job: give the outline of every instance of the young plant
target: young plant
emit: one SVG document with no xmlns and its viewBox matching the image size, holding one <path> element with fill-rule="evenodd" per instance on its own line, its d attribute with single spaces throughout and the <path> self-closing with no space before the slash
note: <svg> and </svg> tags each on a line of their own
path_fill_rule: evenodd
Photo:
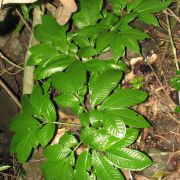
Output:
<svg viewBox="0 0 180 180">
<path fill-rule="evenodd" d="M 35 38 L 41 42 L 30 49 L 31 55 L 28 61 L 28 65 L 35 66 L 34 77 L 36 81 L 33 91 L 31 95 L 24 95 L 22 98 L 22 109 L 20 113 L 15 116 L 11 124 L 11 130 L 15 132 L 11 145 L 11 152 L 16 154 L 20 163 L 26 162 L 30 156 L 32 150 L 41 146 L 44 148 L 44 156 L 47 158 L 42 167 L 43 172 L 45 179 L 75 179 L 79 180 L 92 179 L 124 179 L 122 172 L 118 169 L 125 169 L 135 171 L 140 171 L 152 164 L 150 158 L 141 152 L 130 148 L 130 145 L 134 143 L 138 137 L 140 129 L 150 126 L 149 122 L 142 116 L 131 109 L 131 107 L 145 101 L 148 96 L 146 92 L 135 89 L 122 89 L 119 85 L 123 76 L 124 64 L 120 59 L 126 48 L 139 53 L 139 41 L 150 37 L 146 33 L 131 27 L 129 23 L 138 18 L 144 22 L 158 26 L 158 21 L 153 14 L 162 10 L 168 6 L 171 1 L 149 0 L 136 0 L 132 2 L 124 1 L 110 0 L 114 12 L 110 12 L 103 8 L 103 0 L 80 0 L 80 10 L 73 15 L 74 30 L 69 30 L 68 26 L 59 26 L 55 19 L 50 16 L 42 16 L 42 24 L 35 27 Z M 71 124 L 63 122 L 58 117 L 58 106 L 62 108 L 68 108 L 76 115 L 78 115 L 80 120 L 79 124 Z M 60 139 L 59 144 L 50 144 L 56 134 L 58 126 L 64 124 L 78 127 L 75 132 L 66 132 Z M 99 60 L 99 56 L 107 52 L 111 51 L 113 55 L 112 59 Z"/>
</svg>

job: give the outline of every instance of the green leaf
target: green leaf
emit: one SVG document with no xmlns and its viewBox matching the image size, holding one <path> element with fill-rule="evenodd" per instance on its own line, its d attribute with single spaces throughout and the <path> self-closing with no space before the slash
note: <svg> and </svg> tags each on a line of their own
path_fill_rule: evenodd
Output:
<svg viewBox="0 0 180 180">
<path fill-rule="evenodd" d="M 140 20 L 147 24 L 150 24 L 155 26 L 159 26 L 159 23 L 157 19 L 154 15 L 150 14 L 146 13 L 148 14 L 143 13 L 141 14 L 139 14 L 139 16 Z"/>
<path fill-rule="evenodd" d="M 84 36 L 85 40 L 87 38 L 85 37 L 90 38 L 94 35 L 101 33 L 109 29 L 109 26 L 108 26 L 104 24 L 99 23 L 97 24 L 88 26 L 81 29 L 77 31 L 76 36 L 82 36 L 82 39 Z"/>
<path fill-rule="evenodd" d="M 35 84 L 33 90 L 33 91 L 30 97 L 30 102 L 31 104 L 35 109 L 36 110 L 34 114 L 36 116 L 39 118 L 45 118 L 46 121 L 52 122 L 56 121 L 56 115 L 55 108 L 52 102 L 51 102 L 49 93 L 45 92 L 47 93 L 43 95 L 42 88 L 39 84 Z"/>
<path fill-rule="evenodd" d="M 149 159 L 150 158 L 141 152 L 132 149 L 124 148 L 123 148 L 119 150 L 109 150 L 106 156 L 107 159 L 114 165 L 119 168 L 121 168 L 133 171 L 140 171 L 148 167 L 152 164 L 152 161 Z"/>
<path fill-rule="evenodd" d="M 55 74 L 52 76 L 53 80 L 52 84 L 59 92 L 66 93 L 71 93 L 78 94 L 76 93 L 82 89 L 82 88 L 86 83 L 86 71 L 85 67 L 83 63 L 79 61 L 76 61 L 70 65 L 67 70 L 66 73 L 62 72 L 59 72 Z"/>
<path fill-rule="evenodd" d="M 148 95 L 146 95 L 148 94 L 144 91 L 133 89 L 122 89 L 120 90 L 119 90 L 107 98 L 103 103 L 101 107 L 101 109 L 109 109 L 111 110 L 115 109 L 119 109 L 123 107 L 130 107 L 138 104 L 146 100 Z"/>
<path fill-rule="evenodd" d="M 31 53 L 31 55 L 28 60 L 27 65 L 36 65 L 40 64 L 43 60 L 44 59 L 45 59 L 52 56 L 56 55 L 57 53 L 56 49 L 50 44 L 45 43 L 42 43 L 35 45 L 29 49 Z"/>
<path fill-rule="evenodd" d="M 114 42 L 115 34 L 114 32 L 104 32 L 102 33 L 101 34 L 98 38 L 96 42 L 96 48 L 97 52 L 100 52 L 106 48 L 110 45 L 113 40 Z"/>
<path fill-rule="evenodd" d="M 144 128 L 149 127 L 151 126 L 149 122 L 141 115 L 134 111 L 127 108 L 118 108 L 120 109 L 109 110 L 111 111 L 106 111 L 104 112 L 109 112 L 109 114 L 111 114 L 115 117 L 120 119 L 121 120 L 127 125 L 133 127 L 140 128 Z"/>
<path fill-rule="evenodd" d="M 80 49 L 78 53 L 79 57 L 85 57 L 83 58 L 87 57 L 94 56 L 97 54 L 97 50 L 94 48 L 90 46 L 86 47 L 84 47 Z"/>
<path fill-rule="evenodd" d="M 113 144 L 117 142 L 118 140 L 118 139 L 110 135 L 106 132 L 107 131 L 103 129 L 99 130 L 93 128 L 89 128 L 87 127 L 83 129 L 82 128 L 80 136 L 82 141 L 86 144 L 95 149 L 98 150 L 104 151 L 105 150 Z"/>
<path fill-rule="evenodd" d="M 61 170 L 61 174 L 60 179 L 63 180 L 73 180 L 73 170 L 72 165 L 68 162 L 66 162 Z"/>
<path fill-rule="evenodd" d="M 73 37 L 73 41 L 81 48 L 83 47 L 87 47 L 90 46 L 90 43 L 88 38 L 87 35 L 83 35 L 83 37 L 81 34 L 77 34 L 77 35 Z"/>
<path fill-rule="evenodd" d="M 65 158 L 70 154 L 72 150 L 70 149 L 73 147 L 78 143 L 76 139 L 73 135 L 70 135 L 66 133 L 63 137 L 61 137 L 59 144 L 51 145 L 46 148 L 44 152 L 45 157 L 50 161 L 54 161 L 61 160 Z"/>
<path fill-rule="evenodd" d="M 30 99 L 28 94 L 24 94 L 26 95 L 22 95 L 21 98 L 22 111 L 24 114 L 33 115 L 34 113 L 34 109 L 30 103 L 29 104 L 29 99 Z"/>
<path fill-rule="evenodd" d="M 135 2 L 134 0 L 132 4 L 132 2 L 128 2 L 127 7 L 127 11 L 129 12 L 137 8 L 144 0 L 135 0 Z"/>
<path fill-rule="evenodd" d="M 77 162 L 76 160 L 75 170 L 75 174 L 74 179 L 77 180 L 86 180 L 88 179 L 88 175 L 89 175 L 87 171 L 88 170 L 89 170 L 92 164 L 91 159 L 91 157 L 88 151 L 89 150 L 84 150 L 78 157 Z"/>
<path fill-rule="evenodd" d="M 50 99 L 50 95 L 48 94 L 46 94 L 42 96 L 41 99 L 41 106 L 39 108 L 39 114 L 42 114 L 46 121 L 51 122 L 57 121 L 56 120 L 56 113 L 55 108 L 53 104 Z"/>
<path fill-rule="evenodd" d="M 39 144 L 37 136 L 37 129 L 32 129 L 34 130 L 25 130 L 18 133 L 14 136 L 12 140 L 10 149 L 11 153 L 16 153 L 17 157 L 19 162 L 22 163 L 26 162 L 30 155 L 32 150 L 32 148 L 37 148 L 38 144 Z"/>
<path fill-rule="evenodd" d="M 180 77 L 176 76 L 177 77 L 173 77 L 170 82 L 172 87 L 179 91 L 180 91 Z"/>
<path fill-rule="evenodd" d="M 125 50 L 125 45 L 124 40 L 121 35 L 118 34 L 120 33 L 116 33 L 115 36 L 114 40 L 111 44 L 110 46 L 115 60 L 118 60 L 120 56 L 122 56 Z"/>
<path fill-rule="evenodd" d="M 125 179 L 123 175 L 121 174 L 120 174 L 119 170 L 118 170 L 109 163 L 104 157 L 100 155 L 95 151 L 93 151 L 92 156 L 92 160 L 93 166 L 95 169 L 96 174 L 98 179 L 115 180 L 121 180 Z"/>
<path fill-rule="evenodd" d="M 70 65 L 67 70 L 67 73 L 71 81 L 72 85 L 76 91 L 80 90 L 86 83 L 87 79 L 86 81 L 86 71 L 85 67 L 83 63 L 79 61 L 76 61 Z"/>
<path fill-rule="evenodd" d="M 118 116 L 114 116 L 112 113 L 104 112 L 103 115 L 103 121 L 104 127 L 107 131 L 110 134 L 116 137 L 121 139 L 125 137 L 126 131 L 126 127 L 124 123 Z"/>
<path fill-rule="evenodd" d="M 119 69 L 119 67 L 117 66 L 115 61 L 113 60 L 108 60 L 104 61 L 96 59 L 92 59 L 88 61 L 85 61 L 84 63 L 85 65 L 87 70 L 90 72 L 100 72 L 105 71 L 111 69 Z"/>
<path fill-rule="evenodd" d="M 125 38 L 124 41 L 124 45 L 129 49 L 137 53 L 140 53 L 140 48 L 139 44 L 136 39 L 132 38 L 127 38 L 125 42 Z"/>
<path fill-rule="evenodd" d="M 33 86 L 33 90 L 30 96 L 30 97 L 29 101 L 32 106 L 36 109 L 40 109 L 39 108 L 41 105 L 41 101 L 40 100 L 43 94 L 43 91 L 40 85 L 38 83 Z"/>
<path fill-rule="evenodd" d="M 48 180 L 57 180 L 61 179 L 61 175 L 62 171 L 60 170 L 62 170 L 65 163 L 66 162 L 62 160 L 60 161 L 48 161 L 44 163 L 43 162 L 42 169 L 44 177 Z"/>
<path fill-rule="evenodd" d="M 33 115 L 29 115 L 24 113 L 20 114 L 22 113 L 18 114 L 12 119 L 10 126 L 10 130 L 14 132 L 19 132 L 19 133 L 24 130 L 30 130 L 28 131 L 35 129 L 39 127 L 40 125 L 39 121 L 38 121 L 33 117 L 31 116 Z"/>
<path fill-rule="evenodd" d="M 97 20 L 101 18 L 101 14 L 100 13 L 102 5 L 102 0 L 91 0 L 85 1 L 87 0 L 81 0 L 80 3 L 80 7 L 81 7 L 80 11 L 75 14 L 74 13 L 73 19 L 74 23 L 77 28 L 83 28 L 83 27 L 96 24 Z"/>
<path fill-rule="evenodd" d="M 36 68 L 35 73 L 34 71 L 35 79 L 37 80 L 44 79 L 48 77 L 57 72 L 60 72 L 67 68 L 75 59 L 73 58 L 61 58 L 63 59 L 58 59 L 49 63 L 44 67 L 40 67 Z"/>
<path fill-rule="evenodd" d="M 86 113 L 82 113 L 80 116 L 80 121 L 82 126 L 89 126 L 90 122 L 89 117 L 89 112 L 84 112 Z"/>
<path fill-rule="evenodd" d="M 26 4 L 22 4 L 20 5 L 21 9 L 22 13 L 23 13 L 23 17 L 27 20 L 31 19 L 29 17 L 29 10 Z"/>
<path fill-rule="evenodd" d="M 177 113 L 180 113 L 180 106 L 177 106 L 174 111 Z"/>
<path fill-rule="evenodd" d="M 150 37 L 147 33 L 143 32 L 141 32 L 141 31 L 137 29 L 134 29 L 130 28 L 132 29 L 121 30 L 123 31 L 119 33 L 125 38 L 126 41 L 126 37 L 127 38 L 131 39 L 132 38 L 139 41 L 139 40 L 143 40 L 147 38 L 151 38 Z"/>
<path fill-rule="evenodd" d="M 70 93 L 74 92 L 74 88 L 71 82 L 71 80 L 67 73 L 63 72 L 58 72 L 52 75 L 52 86 L 56 89 L 57 89 L 59 93 Z"/>
<path fill-rule="evenodd" d="M 171 0 L 167 0 L 162 2 L 163 1 L 157 0 L 152 0 L 150 1 L 142 1 L 142 3 L 140 3 L 138 7 L 136 7 L 135 11 L 142 13 L 156 13 L 161 11 L 168 7 L 172 2 Z"/>
<path fill-rule="evenodd" d="M 52 78 L 48 78 L 43 84 L 42 86 L 44 93 L 47 93 L 49 90 L 51 86 L 52 80 Z"/>
<path fill-rule="evenodd" d="M 59 106 L 67 108 L 67 107 L 71 107 L 71 108 L 76 106 L 80 104 L 80 103 L 77 97 L 72 94 L 66 93 L 64 93 L 55 98 L 55 101 Z"/>
<path fill-rule="evenodd" d="M 61 26 L 57 23 L 56 19 L 51 16 L 45 15 L 43 16 L 42 17 L 42 24 L 40 24 L 35 27 L 35 38 L 41 42 L 51 43 L 54 46 L 63 53 L 67 53 L 68 51 L 68 46 L 66 36 L 66 26 Z"/>
<path fill-rule="evenodd" d="M 113 10 L 116 14 L 120 15 L 120 9 L 125 7 L 127 3 L 127 1 L 117 0 L 110 0 L 110 2 L 112 6 Z"/>
<path fill-rule="evenodd" d="M 40 129 L 38 138 L 40 143 L 43 147 L 47 145 L 49 143 L 53 136 L 55 131 L 55 124 L 47 124 L 45 125 Z"/>
<path fill-rule="evenodd" d="M 118 70 L 110 70 L 103 72 L 96 80 L 95 82 L 91 84 L 90 89 L 90 102 L 92 107 L 93 107 L 101 103 L 111 92 L 117 85 L 119 82 L 122 76 L 122 72 Z"/>
<path fill-rule="evenodd" d="M 116 22 L 117 22 L 119 18 L 117 18 L 119 17 L 114 14 L 108 12 L 106 16 L 107 17 L 105 17 L 101 20 L 99 24 L 109 26 L 107 27 L 112 27 L 115 23 Z"/>
<path fill-rule="evenodd" d="M 101 125 L 103 120 L 103 112 L 101 112 L 103 111 L 93 110 L 89 112 L 89 119 L 92 126 L 93 127 L 95 128 Z"/>
<path fill-rule="evenodd" d="M 127 147 L 134 143 L 138 137 L 139 134 L 139 130 L 131 128 L 127 128 L 126 132 L 125 137 L 114 144 L 107 149 L 112 150 L 120 150 L 122 148 Z"/>
<path fill-rule="evenodd" d="M 123 15 L 118 23 L 118 28 L 120 29 L 125 27 L 123 26 L 125 26 L 134 20 L 135 20 L 138 15 L 138 13 L 132 13 L 124 15 Z M 134 3 L 133 1 L 132 5 Z"/>
</svg>

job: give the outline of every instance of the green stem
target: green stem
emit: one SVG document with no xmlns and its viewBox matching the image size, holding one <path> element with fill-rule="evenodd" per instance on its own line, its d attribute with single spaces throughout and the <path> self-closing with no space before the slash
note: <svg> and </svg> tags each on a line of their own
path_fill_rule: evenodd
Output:
<svg viewBox="0 0 180 180">
<path fill-rule="evenodd" d="M 174 60 L 176 67 L 177 70 L 179 71 L 180 70 L 179 67 L 177 55 L 177 51 L 175 46 L 174 43 L 171 30 L 169 19 L 168 15 L 166 13 L 166 19 L 168 28 L 168 32 L 171 45 L 173 54 L 174 56 Z"/>
<path fill-rule="evenodd" d="M 55 124 L 62 125 L 71 126 L 75 126 L 80 127 L 82 125 L 78 124 L 72 123 L 58 122 L 45 122 L 42 124 Z"/>
<path fill-rule="evenodd" d="M 74 153 L 83 142 L 81 140 L 77 145 L 76 147 L 75 145 L 75 148 L 73 150 Z"/>
</svg>

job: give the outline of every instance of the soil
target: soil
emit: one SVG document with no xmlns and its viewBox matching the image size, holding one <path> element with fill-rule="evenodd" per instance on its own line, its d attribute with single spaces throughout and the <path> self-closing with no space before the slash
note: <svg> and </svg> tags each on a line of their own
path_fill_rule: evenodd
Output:
<svg viewBox="0 0 180 180">
<path fill-rule="evenodd" d="M 156 28 L 138 23 L 135 24 L 142 29 L 144 29 L 152 35 L 153 39 L 142 42 L 141 46 L 142 46 L 144 57 L 138 62 L 131 66 L 129 62 L 131 62 L 133 58 L 137 58 L 141 56 L 130 52 L 126 56 L 125 60 L 130 67 L 125 76 L 129 73 L 134 76 L 143 78 L 143 87 L 140 88 L 150 93 L 147 101 L 133 108 L 148 119 L 153 127 L 143 130 L 137 142 L 132 146 L 149 154 L 150 157 L 154 160 L 154 164 L 152 166 L 141 172 L 135 173 L 124 172 L 127 178 L 142 180 L 159 179 L 176 180 L 180 179 L 179 169 L 180 165 L 180 133 L 179 124 L 180 114 L 174 113 L 173 111 L 176 105 L 178 105 L 177 91 L 171 87 L 170 80 L 175 74 L 176 69 L 171 46 L 169 39 L 165 17 L 166 16 L 162 13 L 158 15 L 162 26 L 161 28 L 157 27 Z M 4 89 L 0 85 L 0 165 L 10 165 L 11 168 L 0 173 L 0 179 L 16 179 L 25 176 L 24 169 L 26 170 L 26 179 L 42 179 L 41 174 L 39 171 L 39 161 L 33 161 L 37 155 L 33 155 L 30 162 L 21 167 L 14 156 L 10 155 L 9 150 L 11 139 L 13 134 L 9 130 L 9 126 L 11 119 L 19 110 L 17 106 Z M 1 33 L 0 42 L 0 53 L 17 64 L 23 64 L 28 44 L 30 33 L 25 27 L 19 34 L 11 30 L 8 34 Z M 19 99 L 22 92 L 22 77 L 23 73 L 6 62 L 2 56 L 0 56 L 0 78 L 12 91 Z M 177 21 L 172 30 L 172 32 L 177 51 L 179 58 L 180 42 L 179 38 L 180 36 L 179 25 Z M 123 83 L 123 87 L 132 87 L 132 84 L 128 81 Z M 6 29 L 8 27 L 2 27 Z M 18 22 L 17 17 L 15 18 Z"/>
</svg>

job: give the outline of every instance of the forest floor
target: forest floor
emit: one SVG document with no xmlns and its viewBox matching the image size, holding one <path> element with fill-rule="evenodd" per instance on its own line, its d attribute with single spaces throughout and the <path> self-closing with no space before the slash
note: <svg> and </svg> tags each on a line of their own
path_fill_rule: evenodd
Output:
<svg viewBox="0 0 180 180">
<path fill-rule="evenodd" d="M 135 80 L 141 81 L 135 84 L 149 93 L 149 97 L 147 101 L 133 108 L 146 117 L 151 123 L 153 127 L 143 130 L 137 142 L 132 146 L 147 153 L 154 160 L 154 164 L 149 168 L 144 171 L 132 174 L 125 172 L 126 176 L 133 179 L 131 176 L 138 180 L 159 179 L 176 180 L 180 179 L 180 129 L 179 123 L 180 115 L 173 112 L 175 107 L 179 103 L 178 92 L 170 86 L 170 79 L 175 76 L 176 69 L 173 52 L 169 38 L 167 22 L 164 13 L 160 13 L 159 16 L 161 28 L 158 27 L 144 26 L 140 24 L 135 24 L 139 28 L 150 33 L 153 38 L 142 42 L 142 52 L 145 57 L 129 52 L 127 55 L 125 60 L 129 66 L 129 69 L 126 74 L 123 86 L 135 86 L 131 82 Z M 14 67 L 6 61 L 6 58 L 11 60 L 17 64 L 22 65 L 24 61 L 29 39 L 29 32 L 25 27 L 19 34 L 11 30 L 13 29 L 7 29 L 12 22 L 18 22 L 16 16 L 12 16 L 6 20 L 3 24 L 0 21 L 0 28 L 9 33 L 7 34 L 0 34 L 0 78 L 12 91 L 16 96 L 20 97 L 22 90 L 22 78 L 23 72 Z M 15 179 L 23 173 L 22 169 L 15 159 L 15 157 L 10 155 L 9 150 L 12 134 L 9 130 L 10 119 L 17 113 L 19 109 L 5 90 L 0 85 L 0 165 L 10 165 L 13 167 L 6 171 L 0 172 L 0 179 Z M 180 26 L 176 20 L 175 21 L 172 16 L 173 23 L 172 34 L 178 57 L 180 54 Z M 32 170 L 31 168 L 32 173 L 37 174 Z"/>
</svg>

